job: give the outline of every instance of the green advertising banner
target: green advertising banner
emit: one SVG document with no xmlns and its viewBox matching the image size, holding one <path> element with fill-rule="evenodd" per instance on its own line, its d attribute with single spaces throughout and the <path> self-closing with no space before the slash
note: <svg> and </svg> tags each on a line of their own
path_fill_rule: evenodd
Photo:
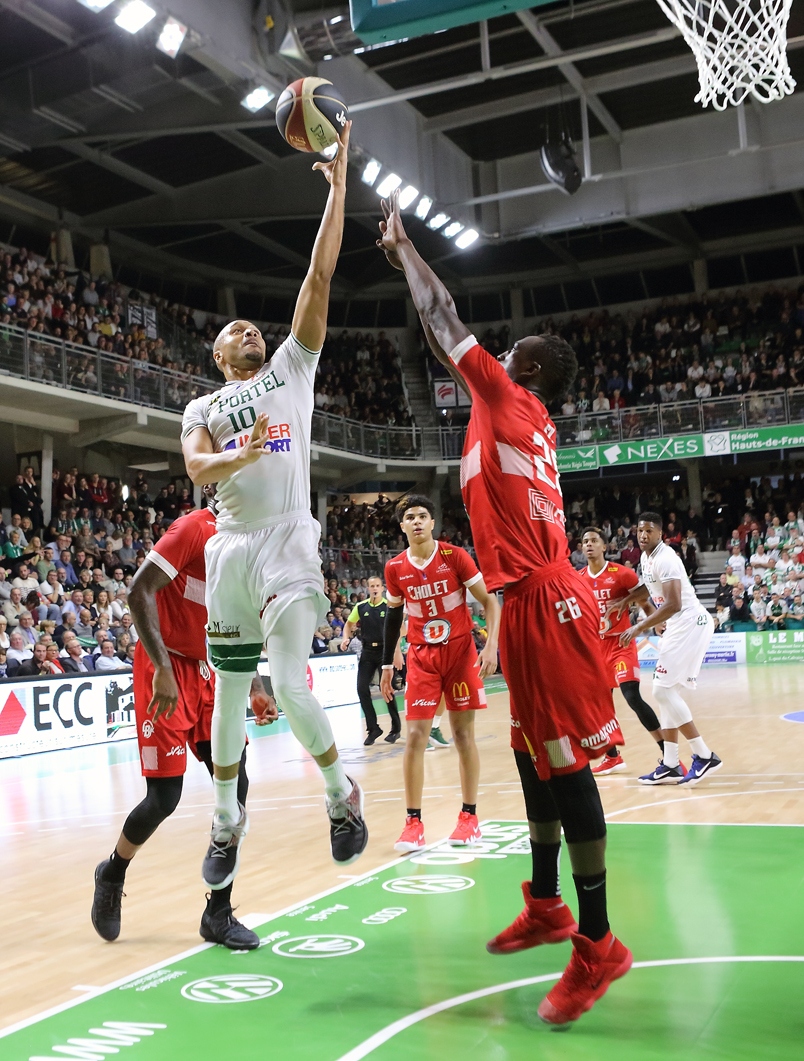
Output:
<svg viewBox="0 0 804 1061">
<path fill-rule="evenodd" d="M 558 470 L 560 474 L 571 472 L 587 470 L 595 470 L 599 467 L 598 448 L 595 444 L 585 447 L 576 447 L 558 448 L 557 453 Z"/>
<path fill-rule="evenodd" d="M 748 664 L 766 664 L 796 662 L 804 662 L 804 630 L 790 630 L 786 631 L 765 631 L 746 634 L 746 660 Z"/>
<path fill-rule="evenodd" d="M 656 439 L 629 440 L 598 447 L 600 467 L 616 465 L 699 457 L 704 455 L 704 443 L 702 434 L 693 434 Z"/>
<path fill-rule="evenodd" d="M 736 454 L 795 448 L 804 448 L 804 425 L 780 425 L 775 427 L 764 427 L 751 429 L 711 432 L 705 436 L 705 455 Z"/>
</svg>

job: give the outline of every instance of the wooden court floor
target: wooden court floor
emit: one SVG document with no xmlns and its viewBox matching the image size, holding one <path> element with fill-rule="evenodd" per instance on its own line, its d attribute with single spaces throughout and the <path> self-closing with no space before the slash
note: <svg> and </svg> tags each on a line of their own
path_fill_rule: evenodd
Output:
<svg viewBox="0 0 804 1061">
<path fill-rule="evenodd" d="M 0 965 L 0 1029 L 74 997 L 85 988 L 102 986 L 193 947 L 205 898 L 199 871 L 210 823 L 211 787 L 205 771 L 190 759 L 181 806 L 137 856 L 128 873 L 121 938 L 112 945 L 98 939 L 89 921 L 94 866 L 111 851 L 125 817 L 144 792 L 133 741 L 115 745 L 34 756 L 0 763 L 2 958 Z M 724 769 L 694 789 L 644 788 L 635 779 L 655 762 L 654 746 L 617 693 L 618 709 L 627 741 L 627 771 L 599 781 L 607 812 L 612 821 L 804 825 L 804 726 L 781 717 L 801 709 L 802 667 L 788 665 L 775 667 L 714 667 L 704 670 L 691 704 L 702 734 L 724 761 Z M 350 875 L 331 863 L 319 774 L 289 733 L 252 739 L 249 755 L 251 827 L 233 897 L 241 914 L 270 914 L 348 880 Z M 363 858 L 349 870 L 362 874 L 388 862 L 405 816 L 401 774 L 402 743 L 362 748 L 363 727 L 356 706 L 329 712 L 347 769 L 364 787 L 371 840 Z M 477 732 L 482 764 L 479 816 L 503 820 L 525 818 L 508 739 L 507 693 L 489 695 L 489 710 L 479 715 Z M 424 817 L 428 842 L 449 834 L 460 806 L 457 757 L 452 748 L 428 752 Z M 650 699 L 650 679 L 642 691 Z"/>
</svg>

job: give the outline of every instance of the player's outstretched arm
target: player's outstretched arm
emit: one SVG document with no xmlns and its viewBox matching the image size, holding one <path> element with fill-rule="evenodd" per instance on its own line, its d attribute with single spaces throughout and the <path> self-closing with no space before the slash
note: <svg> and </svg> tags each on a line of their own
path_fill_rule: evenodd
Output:
<svg viewBox="0 0 804 1061">
<path fill-rule="evenodd" d="M 331 282 L 340 252 L 343 234 L 348 150 L 351 122 L 347 123 L 338 141 L 339 147 L 337 157 L 328 163 L 316 162 L 312 169 L 321 171 L 330 184 L 329 195 L 312 253 L 310 266 L 299 293 L 292 322 L 292 332 L 298 341 L 309 350 L 315 352 L 320 351 L 325 338 Z"/>
<path fill-rule="evenodd" d="M 168 651 L 163 640 L 157 605 L 156 594 L 171 582 L 171 577 L 154 562 L 147 562 L 140 567 L 129 588 L 128 601 L 135 628 L 146 652 L 154 667 L 152 698 L 147 709 L 149 714 L 153 712 L 155 721 L 162 714 L 169 718 L 173 713 L 177 705 L 179 693 Z"/>
<path fill-rule="evenodd" d="M 249 464 L 253 463 L 268 452 L 265 448 L 268 428 L 268 416 L 264 413 L 259 413 L 251 434 L 245 445 L 220 452 L 215 452 L 211 433 L 204 427 L 200 426 L 191 431 L 182 441 L 182 449 L 188 474 L 195 485 L 200 486 L 216 483 L 227 478 Z"/>
<path fill-rule="evenodd" d="M 408 282 L 414 304 L 426 331 L 428 327 L 441 351 L 451 351 L 464 339 L 472 333 L 459 319 L 451 296 L 442 282 L 418 253 L 407 235 L 403 226 L 398 201 L 398 192 L 394 191 L 390 203 L 383 201 L 384 221 L 380 223 L 381 237 L 377 242 L 392 265 L 397 268 L 401 265 Z"/>
<path fill-rule="evenodd" d="M 481 679 L 496 674 L 498 660 L 497 655 L 501 610 L 496 594 L 490 593 L 485 586 L 485 582 L 481 579 L 468 588 L 472 595 L 484 608 L 487 626 L 487 640 L 478 658 Z"/>
</svg>

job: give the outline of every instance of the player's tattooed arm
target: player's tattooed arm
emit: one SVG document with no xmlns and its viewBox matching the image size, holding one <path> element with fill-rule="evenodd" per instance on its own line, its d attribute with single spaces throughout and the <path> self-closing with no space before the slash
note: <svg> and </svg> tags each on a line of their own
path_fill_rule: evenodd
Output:
<svg viewBox="0 0 804 1061">
<path fill-rule="evenodd" d="M 146 652 L 154 667 L 154 676 L 152 688 L 152 698 L 147 709 L 148 714 L 153 713 L 155 722 L 163 713 L 169 719 L 177 707 L 179 692 L 169 654 L 162 636 L 156 597 L 157 592 L 169 584 L 172 578 L 154 562 L 146 562 L 140 567 L 129 588 L 128 601 L 135 628 Z"/>
<path fill-rule="evenodd" d="M 442 282 L 420 256 L 405 232 L 398 203 L 398 191 L 394 191 L 389 202 L 383 201 L 384 221 L 380 223 L 381 236 L 377 243 L 393 266 L 397 261 L 404 271 L 415 307 L 423 323 L 430 328 L 438 346 L 443 350 L 450 351 L 471 334 L 466 325 L 461 322 L 456 312 L 453 300 Z"/>
</svg>

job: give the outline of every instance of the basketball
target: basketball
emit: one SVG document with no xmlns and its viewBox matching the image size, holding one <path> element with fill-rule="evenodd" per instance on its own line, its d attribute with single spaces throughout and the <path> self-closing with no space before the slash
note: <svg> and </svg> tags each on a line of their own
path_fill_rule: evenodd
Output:
<svg viewBox="0 0 804 1061">
<path fill-rule="evenodd" d="M 348 108 L 341 95 L 331 82 L 325 79 L 311 76 L 296 80 L 283 91 L 276 105 L 276 122 L 280 133 L 290 146 L 302 152 L 320 152 L 330 147 L 336 142 L 348 119 Z"/>
</svg>

